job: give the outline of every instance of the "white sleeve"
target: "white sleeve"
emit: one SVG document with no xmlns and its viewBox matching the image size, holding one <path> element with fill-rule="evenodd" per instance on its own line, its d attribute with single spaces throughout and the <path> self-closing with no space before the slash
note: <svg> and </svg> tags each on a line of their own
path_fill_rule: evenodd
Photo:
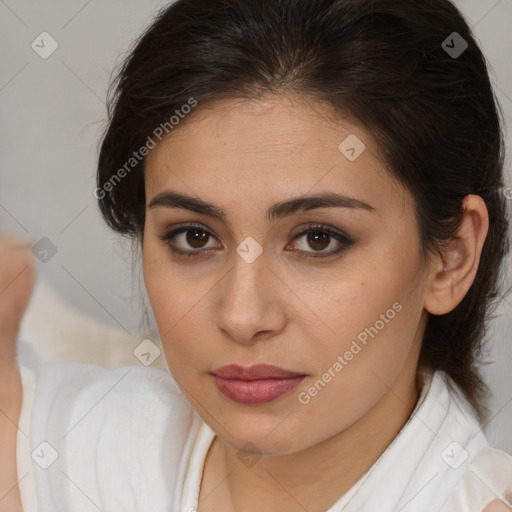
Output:
<svg viewBox="0 0 512 512">
<path fill-rule="evenodd" d="M 500 450 L 493 448 L 483 448 L 474 458 L 463 475 L 449 495 L 440 512 L 482 512 L 504 510 L 512 510 L 512 456 Z"/>
<path fill-rule="evenodd" d="M 186 471 L 187 453 L 184 447 L 188 445 L 193 419 L 193 409 L 182 395 L 168 372 L 149 367 L 133 366 L 110 369 L 79 362 L 46 362 L 36 367 L 20 364 L 23 387 L 23 399 L 17 443 L 17 469 L 24 512 L 95 512 L 99 510 L 133 512 L 144 510 L 159 512 L 174 510 L 174 501 L 178 498 Z"/>
</svg>

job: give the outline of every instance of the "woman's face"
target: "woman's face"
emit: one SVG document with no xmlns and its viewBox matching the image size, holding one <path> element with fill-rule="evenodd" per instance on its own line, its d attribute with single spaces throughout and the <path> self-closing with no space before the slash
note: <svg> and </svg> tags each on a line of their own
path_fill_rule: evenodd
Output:
<svg viewBox="0 0 512 512">
<path fill-rule="evenodd" d="M 143 243 L 144 278 L 170 370 L 180 388 L 200 415 L 223 440 L 238 449 L 250 442 L 264 454 L 285 454 L 311 447 L 351 427 L 385 399 L 389 401 L 389 389 L 399 382 L 413 382 L 422 335 L 427 272 L 421 262 L 418 230 L 411 196 L 388 175 L 369 133 L 346 121 L 330 121 L 292 95 L 247 102 L 226 100 L 201 110 L 153 149 L 146 159 L 145 178 L 147 212 Z M 294 379 L 257 379 L 253 383 L 215 377 L 216 368 L 233 364 L 246 368 L 258 364 L 274 365 L 299 375 Z M 338 205 L 320 200 L 310 202 L 311 209 L 297 207 L 302 200 L 329 193 Z M 173 230 L 187 227 L 167 240 L 161 238 Z M 177 201 L 170 193 L 189 197 L 188 203 Z M 199 200 L 211 206 L 197 209 Z"/>
</svg>

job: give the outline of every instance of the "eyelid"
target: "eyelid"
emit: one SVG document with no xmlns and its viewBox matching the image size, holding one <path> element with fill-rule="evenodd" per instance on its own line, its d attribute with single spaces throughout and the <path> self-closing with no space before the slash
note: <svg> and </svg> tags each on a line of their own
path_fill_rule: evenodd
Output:
<svg viewBox="0 0 512 512">
<path fill-rule="evenodd" d="M 310 231 L 316 230 L 326 232 L 332 235 L 335 235 L 347 242 L 354 242 L 349 235 L 338 229 L 330 226 L 326 224 L 318 223 L 305 223 L 291 231 L 289 235 L 290 238 L 295 239 L 299 236 L 306 234 Z"/>
</svg>

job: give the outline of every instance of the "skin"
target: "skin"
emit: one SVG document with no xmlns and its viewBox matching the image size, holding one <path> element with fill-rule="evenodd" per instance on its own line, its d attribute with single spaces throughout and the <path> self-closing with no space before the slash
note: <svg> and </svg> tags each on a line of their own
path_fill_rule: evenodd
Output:
<svg viewBox="0 0 512 512">
<path fill-rule="evenodd" d="M 486 506 L 483 512 L 510 512 L 512 509 L 506 505 L 501 501 L 496 499 L 497 500 L 494 500 Z"/>
<path fill-rule="evenodd" d="M 422 384 L 417 374 L 417 363 L 428 312 L 441 315 L 450 311 L 461 301 L 474 280 L 488 227 L 487 209 L 479 196 L 466 196 L 466 212 L 462 226 L 443 257 L 431 255 L 423 265 L 412 196 L 392 179 L 369 132 L 348 120 L 335 117 L 321 104 L 282 94 L 253 101 L 224 100 L 198 110 L 148 155 L 145 166 L 146 220 L 143 238 L 143 265 L 145 282 L 170 370 L 181 390 L 217 435 L 206 459 L 199 499 L 199 512 L 327 510 L 373 465 L 407 421 L 417 401 Z M 297 389 L 269 403 L 255 406 L 237 404 L 220 393 L 210 372 L 230 362 L 245 366 L 263 362 L 308 375 Z M 267 207 L 290 198 L 332 191 L 369 203 L 375 210 L 330 207 L 298 212 L 272 222 L 266 217 Z M 357 335 L 374 324 L 397 301 L 403 308 L 306 406 L 297 397 L 319 379 L 350 346 Z M 170 190 L 211 202 L 226 212 L 225 220 L 179 208 L 149 205 L 156 196 Z M 315 248 L 326 254 L 341 246 L 333 237 L 317 245 L 308 244 L 307 235 L 294 236 L 317 222 L 344 232 L 355 242 L 335 256 L 314 258 Z M 167 242 L 159 238 L 178 224 L 193 222 L 212 235 L 195 241 L 184 233 Z M 365 143 L 367 149 L 352 163 L 337 148 L 350 133 Z M 235 250 L 249 236 L 257 241 L 263 252 L 249 264 Z M 177 256 L 169 250 L 170 245 L 183 251 L 203 251 L 204 257 Z M 262 455 L 254 465 L 245 466 L 240 455 Z"/>
<path fill-rule="evenodd" d="M 14 237 L 5 235 L 0 238 L 0 461 L 0 512 L 22 512 L 16 465 L 16 452 L 17 428 L 19 421 L 23 396 L 21 378 L 16 359 L 16 348 L 15 344 L 23 315 L 28 305 L 35 281 L 35 267 L 29 244 Z"/>
</svg>

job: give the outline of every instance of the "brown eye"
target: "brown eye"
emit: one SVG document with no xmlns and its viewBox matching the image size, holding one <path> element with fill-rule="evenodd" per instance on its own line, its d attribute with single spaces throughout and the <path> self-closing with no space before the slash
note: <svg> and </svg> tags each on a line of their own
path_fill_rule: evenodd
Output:
<svg viewBox="0 0 512 512">
<path fill-rule="evenodd" d="M 316 225 L 297 234 L 292 241 L 291 245 L 298 245 L 298 248 L 292 248 L 292 252 L 296 252 L 300 258 L 328 257 L 339 253 L 355 243 L 348 236 L 328 226 Z M 200 226 L 190 225 L 183 225 L 157 237 L 167 244 L 171 252 L 179 256 L 195 257 L 210 253 L 212 249 L 218 249 L 221 245 L 207 245 L 211 239 L 215 239 L 211 233 Z"/>
<path fill-rule="evenodd" d="M 200 249 L 204 247 L 204 243 L 208 241 L 210 235 L 203 230 L 197 229 L 187 230 L 185 240 L 191 247 Z"/>
<path fill-rule="evenodd" d="M 307 235 L 307 242 L 309 246 L 316 250 L 320 251 L 326 249 L 329 245 L 331 237 L 330 235 L 320 231 L 310 231 Z"/>
<path fill-rule="evenodd" d="M 171 251 L 172 252 L 178 255 L 189 256 L 200 256 L 212 248 L 218 248 L 218 246 L 208 246 L 206 245 L 213 236 L 206 230 L 199 226 L 189 225 L 185 225 L 158 236 L 162 240 L 166 243 Z"/>
<path fill-rule="evenodd" d="M 302 257 L 306 258 L 311 257 L 325 257 L 337 254 L 354 244 L 354 241 L 344 234 L 334 230 L 328 226 L 316 225 L 297 234 L 293 241 L 294 245 L 298 246 L 298 249 L 291 249 Z M 330 246 L 332 250 L 325 250 L 329 248 Z M 301 253 L 306 254 L 306 256 L 301 255 Z"/>
</svg>

